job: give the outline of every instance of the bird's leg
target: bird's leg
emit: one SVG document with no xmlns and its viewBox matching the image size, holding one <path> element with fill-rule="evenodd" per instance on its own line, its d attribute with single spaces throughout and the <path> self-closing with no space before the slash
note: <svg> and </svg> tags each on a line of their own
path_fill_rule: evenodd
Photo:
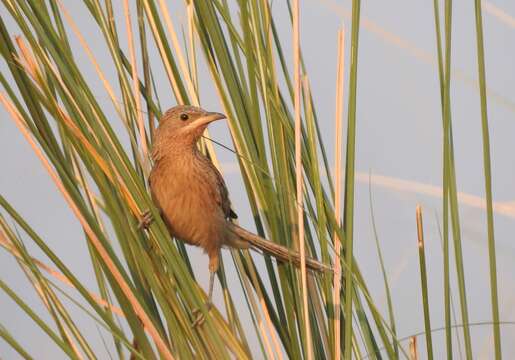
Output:
<svg viewBox="0 0 515 360">
<path fill-rule="evenodd" d="M 210 276 L 209 285 L 208 296 L 207 300 L 205 304 L 209 312 L 212 306 L 212 295 L 213 291 L 215 274 L 218 269 L 219 265 L 219 250 L 216 256 L 210 256 L 210 261 L 209 266 Z M 197 315 L 197 316 L 191 327 L 195 327 L 202 324 L 205 320 L 204 314 L 198 309 L 193 309 L 193 315 Z"/>
<path fill-rule="evenodd" d="M 206 303 L 206 306 L 208 310 L 209 311 L 212 305 L 212 295 L 213 291 L 214 279 L 215 272 L 214 272 L 210 270 L 209 290 L 208 293 L 208 299 Z"/>
<path fill-rule="evenodd" d="M 147 230 L 153 221 L 153 217 L 151 212 L 150 210 L 146 210 L 142 215 L 140 219 L 139 218 L 138 229 L 143 229 Z"/>
</svg>

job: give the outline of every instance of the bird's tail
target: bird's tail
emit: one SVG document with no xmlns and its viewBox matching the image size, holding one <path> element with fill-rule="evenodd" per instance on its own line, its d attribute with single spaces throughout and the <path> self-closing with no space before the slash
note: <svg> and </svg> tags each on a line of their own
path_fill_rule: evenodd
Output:
<svg viewBox="0 0 515 360">
<path fill-rule="evenodd" d="M 275 257 L 279 260 L 293 263 L 295 266 L 300 267 L 300 255 L 297 251 L 291 250 L 283 246 L 267 240 L 244 229 L 235 224 L 231 224 L 231 228 L 235 234 L 243 240 L 251 244 L 252 247 L 259 249 L 270 255 Z M 312 271 L 323 272 L 328 272 L 333 271 L 331 267 L 311 258 L 306 258 L 306 267 Z"/>
</svg>

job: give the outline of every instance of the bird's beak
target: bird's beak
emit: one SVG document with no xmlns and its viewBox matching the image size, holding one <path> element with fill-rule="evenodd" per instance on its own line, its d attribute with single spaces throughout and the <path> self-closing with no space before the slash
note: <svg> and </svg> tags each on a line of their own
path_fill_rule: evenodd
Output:
<svg viewBox="0 0 515 360">
<path fill-rule="evenodd" d="M 220 113 L 212 112 L 207 112 L 188 125 L 184 128 L 183 127 L 183 131 L 187 132 L 192 131 L 208 124 L 214 121 L 227 118 L 224 114 Z"/>
<path fill-rule="evenodd" d="M 211 122 L 222 119 L 225 119 L 226 117 L 225 115 L 221 113 L 211 112 L 207 112 L 202 116 L 195 120 L 191 125 L 192 125 L 196 127 L 211 123 Z"/>
</svg>

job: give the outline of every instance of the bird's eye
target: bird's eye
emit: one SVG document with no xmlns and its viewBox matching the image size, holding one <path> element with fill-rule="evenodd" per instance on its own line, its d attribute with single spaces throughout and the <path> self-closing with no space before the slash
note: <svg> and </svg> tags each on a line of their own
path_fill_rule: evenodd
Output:
<svg viewBox="0 0 515 360">
<path fill-rule="evenodd" d="M 184 121 L 185 121 L 189 119 L 189 117 L 186 113 L 182 113 L 180 116 L 180 119 Z"/>
</svg>

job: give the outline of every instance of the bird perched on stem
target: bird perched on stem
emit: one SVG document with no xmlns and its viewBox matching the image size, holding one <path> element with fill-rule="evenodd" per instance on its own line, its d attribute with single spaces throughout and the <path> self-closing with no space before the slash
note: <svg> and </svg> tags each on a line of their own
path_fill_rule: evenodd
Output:
<svg viewBox="0 0 515 360">
<path fill-rule="evenodd" d="M 201 247 L 208 254 L 210 276 L 207 306 L 209 310 L 211 305 L 214 276 L 219 266 L 220 249 L 224 246 L 240 249 L 257 248 L 280 260 L 300 266 L 300 257 L 298 253 L 265 239 L 245 230 L 231 221 L 237 217 L 232 209 L 225 183 L 220 173 L 208 158 L 198 150 L 197 143 L 209 123 L 225 118 L 224 114 L 206 111 L 198 107 L 180 105 L 169 109 L 162 117 L 156 131 L 152 152 L 153 166 L 149 179 L 152 198 L 172 236 L 189 244 Z M 316 271 L 329 271 L 329 267 L 312 259 L 306 259 L 307 268 Z M 148 211 L 142 218 L 142 226 L 147 228 L 152 220 Z"/>
</svg>

